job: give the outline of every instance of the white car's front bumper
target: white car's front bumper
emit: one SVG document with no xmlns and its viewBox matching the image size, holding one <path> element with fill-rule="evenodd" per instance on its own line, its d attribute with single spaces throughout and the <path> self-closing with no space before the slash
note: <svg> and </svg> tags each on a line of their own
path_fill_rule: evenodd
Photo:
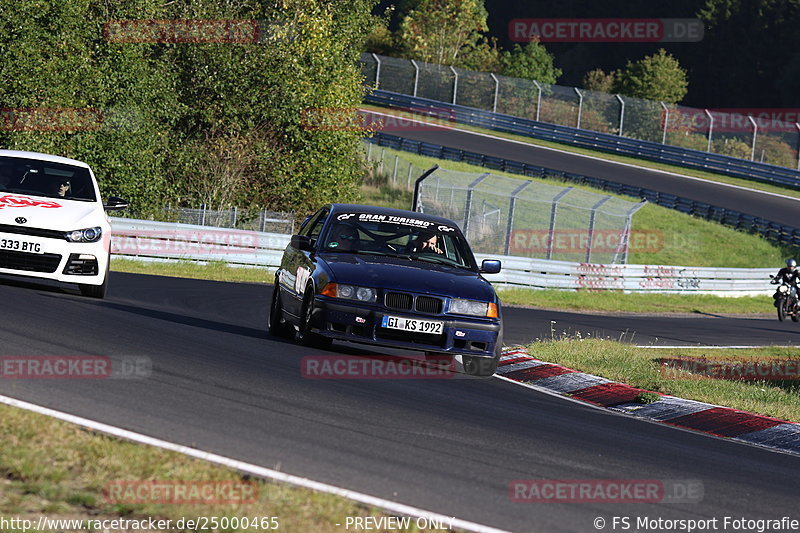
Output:
<svg viewBox="0 0 800 533">
<path fill-rule="evenodd" d="M 91 243 L 75 243 L 62 239 L 4 232 L 0 230 L 0 274 L 10 274 L 54 280 L 61 282 L 91 285 L 102 285 L 105 279 L 109 257 L 110 241 L 110 229 L 103 228 L 104 235 L 99 241 Z"/>
</svg>

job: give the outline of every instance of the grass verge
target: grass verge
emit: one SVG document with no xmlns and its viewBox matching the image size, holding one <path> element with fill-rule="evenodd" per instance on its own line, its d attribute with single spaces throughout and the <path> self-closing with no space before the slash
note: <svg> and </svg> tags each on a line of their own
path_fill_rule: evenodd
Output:
<svg viewBox="0 0 800 533">
<path fill-rule="evenodd" d="M 182 518 L 213 517 L 278 517 L 279 531 L 340 532 L 346 517 L 389 516 L 382 511 L 355 503 L 344 498 L 288 485 L 246 478 L 236 471 L 176 453 L 93 433 L 75 425 L 21 409 L 0 405 L 0 512 L 0 518 L 33 517 L 34 525 L 41 514 L 49 518 L 95 520 L 120 518 L 139 520 L 151 517 L 176 521 Z M 140 481 L 179 485 L 194 482 L 250 483 L 252 497 L 233 497 L 238 503 L 206 503 L 202 504 L 153 502 L 131 503 L 108 500 L 104 490 L 121 482 Z M 241 528 L 218 528 L 213 531 L 255 531 Z M 194 529 L 173 527 L 162 531 L 194 531 Z M 122 494 L 111 489 L 110 496 Z M 91 530 L 82 526 L 74 531 Z M 423 531 L 412 527 L 410 531 Z"/>
<path fill-rule="evenodd" d="M 582 311 L 649 313 L 689 313 L 720 314 L 741 314 L 774 313 L 774 309 L 770 296 L 736 297 L 723 297 L 711 295 L 680 294 L 638 293 L 627 294 L 620 291 L 574 291 L 511 289 L 499 289 L 498 294 L 503 304 L 508 305 Z"/>
<path fill-rule="evenodd" d="M 800 423 L 800 384 L 797 380 L 765 381 L 744 381 L 717 379 L 700 375 L 671 371 L 664 371 L 665 367 L 656 359 L 678 357 L 704 358 L 716 361 L 741 362 L 752 362 L 770 360 L 791 360 L 797 363 L 800 358 L 800 349 L 775 347 L 747 349 L 707 349 L 697 348 L 675 349 L 642 348 L 613 340 L 575 337 L 549 340 L 541 340 L 529 345 L 530 354 L 543 360 L 648 390 L 752 412 Z"/>
<path fill-rule="evenodd" d="M 624 163 L 651 169 L 661 170 L 681 175 L 690 176 L 733 185 L 800 198 L 800 191 L 775 185 L 699 170 L 661 163 L 567 145 L 520 135 L 506 133 L 463 124 L 451 123 L 441 123 L 441 125 L 522 142 L 533 145 L 557 149 L 562 151 L 591 156 L 608 161 Z M 400 116 L 424 120 L 418 115 L 405 111 L 371 105 L 360 105 L 363 109 Z M 390 134 L 402 135 L 402 132 L 386 131 Z"/>
<path fill-rule="evenodd" d="M 191 261 L 170 262 L 150 261 L 141 261 L 116 257 L 112 257 L 110 267 L 112 271 L 198 279 L 217 281 L 249 283 L 272 283 L 274 279 L 274 269 L 232 267 L 220 262 L 211 262 L 203 264 Z"/>
</svg>

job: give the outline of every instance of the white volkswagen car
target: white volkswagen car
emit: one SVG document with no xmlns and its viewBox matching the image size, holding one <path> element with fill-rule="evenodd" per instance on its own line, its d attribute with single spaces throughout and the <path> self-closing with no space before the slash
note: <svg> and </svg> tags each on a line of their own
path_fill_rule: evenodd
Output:
<svg viewBox="0 0 800 533">
<path fill-rule="evenodd" d="M 76 160 L 40 153 L 6 150 L 0 150 L 0 273 L 40 278 L 78 284 L 82 295 L 103 299 L 106 293 L 110 252 L 110 223 L 106 211 L 126 208 L 128 203 L 119 198 L 111 197 L 106 205 L 102 203 L 96 179 L 89 165 Z"/>
</svg>

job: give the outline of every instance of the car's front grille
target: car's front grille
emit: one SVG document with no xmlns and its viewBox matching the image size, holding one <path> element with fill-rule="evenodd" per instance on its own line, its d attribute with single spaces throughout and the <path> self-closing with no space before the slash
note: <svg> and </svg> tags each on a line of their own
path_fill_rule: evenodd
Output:
<svg viewBox="0 0 800 533">
<path fill-rule="evenodd" d="M 0 224 L 0 233 L 7 233 L 40 237 L 51 238 L 65 240 L 64 232 L 55 230 L 8 225 L 6 224 Z"/>
<path fill-rule="evenodd" d="M 418 296 L 415 303 L 415 307 L 418 312 L 433 314 L 441 314 L 443 307 L 443 299 L 426 296 Z"/>
<path fill-rule="evenodd" d="M 386 292 L 384 299 L 384 303 L 387 308 L 396 310 L 407 311 L 412 309 L 413 302 L 413 298 L 410 294 L 391 292 Z"/>
<path fill-rule="evenodd" d="M 28 271 L 50 273 L 55 272 L 61 260 L 62 255 L 56 254 L 37 254 L 13 251 L 0 250 L 0 268 Z"/>
<path fill-rule="evenodd" d="M 395 310 L 406 311 L 414 310 L 421 313 L 430 314 L 440 314 L 443 309 L 443 299 L 429 296 L 413 296 L 407 293 L 393 292 L 387 292 L 384 297 L 384 303 L 387 308 Z"/>
</svg>

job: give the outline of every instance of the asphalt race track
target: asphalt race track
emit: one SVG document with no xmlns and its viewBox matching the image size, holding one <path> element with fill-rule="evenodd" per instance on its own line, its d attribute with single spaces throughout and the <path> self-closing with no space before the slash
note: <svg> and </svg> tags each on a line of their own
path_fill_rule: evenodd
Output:
<svg viewBox="0 0 800 533">
<path fill-rule="evenodd" d="M 264 332 L 271 287 L 113 273 L 107 300 L 89 300 L 69 291 L 5 280 L 0 285 L 2 355 L 77 355 L 148 356 L 153 364 L 152 376 L 143 379 L 73 380 L 0 379 L 0 394 L 287 472 L 484 524 L 519 532 L 594 532 L 593 520 L 600 515 L 610 523 L 612 516 L 697 519 L 719 517 L 778 518 L 795 513 L 800 496 L 800 458 L 646 422 L 581 405 L 497 379 L 373 380 L 304 380 L 299 371 L 302 356 L 328 353 L 271 338 Z M 759 339 L 779 344 L 796 343 L 800 325 L 769 320 L 619 318 L 509 309 L 506 315 L 507 342 L 521 342 L 550 333 L 550 320 L 556 320 L 556 329 L 636 333 L 636 341 L 699 342 L 737 344 Z M 705 492 L 700 503 L 577 504 L 515 503 L 509 499 L 509 482 L 521 479 L 600 479 L 700 480 Z M 353 346 L 335 344 L 333 353 L 360 358 L 369 353 Z"/>
<path fill-rule="evenodd" d="M 587 157 L 460 130 L 426 124 L 421 128 L 408 127 L 398 131 L 397 127 L 385 130 L 386 133 L 420 141 L 427 142 L 559 170 L 595 177 L 672 194 L 738 211 L 790 226 L 796 226 L 800 200 L 766 194 L 756 191 L 731 187 L 712 182 L 698 180 Z M 372 115 L 372 123 L 380 120 L 381 116 L 364 111 L 362 113 Z"/>
</svg>

